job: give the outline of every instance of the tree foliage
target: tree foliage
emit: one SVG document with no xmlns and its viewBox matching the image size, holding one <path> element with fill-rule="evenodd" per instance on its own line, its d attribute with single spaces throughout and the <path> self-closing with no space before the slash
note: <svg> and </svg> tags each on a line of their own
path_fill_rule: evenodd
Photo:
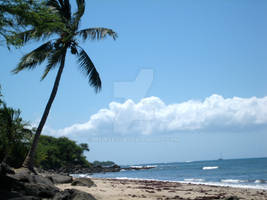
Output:
<svg viewBox="0 0 267 200">
<path fill-rule="evenodd" d="M 29 124 L 22 119 L 20 115 L 22 111 L 7 107 L 6 103 L 1 100 L 2 102 L 0 106 L 0 161 L 7 162 L 13 166 L 18 167 L 23 162 L 23 158 L 25 157 L 28 150 L 30 146 L 30 142 L 32 134 L 32 130 L 29 128 Z"/>
<path fill-rule="evenodd" d="M 50 36 L 59 30 L 64 28 L 58 16 L 51 8 L 46 5 L 47 1 L 43 0 L 0 0 L 0 40 L 4 41 L 8 46 L 13 45 L 17 47 L 21 46 L 31 39 L 35 39 L 37 40 L 44 39 Z"/>
<path fill-rule="evenodd" d="M 83 154 L 84 151 L 88 151 L 89 149 L 87 144 L 81 144 L 79 145 L 75 142 L 65 137 L 56 138 L 54 137 L 41 135 L 39 140 L 39 144 L 37 148 L 36 159 L 35 158 L 36 164 L 36 165 L 45 169 L 57 169 L 61 167 L 68 166 L 80 165 L 86 167 L 90 165 L 86 158 Z M 86 149 L 83 147 L 87 147 Z"/>
</svg>

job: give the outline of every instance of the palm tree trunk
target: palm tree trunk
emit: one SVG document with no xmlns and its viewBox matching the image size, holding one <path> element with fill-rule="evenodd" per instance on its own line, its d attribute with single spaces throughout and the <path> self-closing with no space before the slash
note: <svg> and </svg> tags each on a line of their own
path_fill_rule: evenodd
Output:
<svg viewBox="0 0 267 200">
<path fill-rule="evenodd" d="M 26 157 L 22 166 L 23 167 L 27 168 L 32 171 L 34 172 L 34 168 L 33 170 L 34 164 L 34 159 L 36 151 L 36 150 L 41 133 L 46 121 L 51 107 L 57 92 L 59 84 L 64 67 L 65 63 L 66 49 L 62 58 L 59 69 L 57 73 L 53 88 L 43 114 L 40 122 L 37 129 L 30 149 Z"/>
</svg>

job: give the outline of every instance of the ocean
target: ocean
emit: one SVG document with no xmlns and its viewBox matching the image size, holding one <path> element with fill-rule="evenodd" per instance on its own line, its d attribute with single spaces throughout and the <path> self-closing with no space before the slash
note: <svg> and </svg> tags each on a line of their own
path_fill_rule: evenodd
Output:
<svg viewBox="0 0 267 200">
<path fill-rule="evenodd" d="M 119 172 L 107 173 L 101 173 L 90 175 L 90 177 L 103 178 L 133 179 L 147 179 L 151 180 L 174 181 L 188 183 L 202 184 L 222 186 L 238 187 L 263 189 L 267 190 L 267 158 L 251 158 L 249 159 L 237 159 L 205 161 L 182 162 L 170 163 L 152 163 L 144 165 L 135 165 L 138 166 L 152 166 L 156 167 L 151 169 L 145 170 L 123 170 Z M 125 167 L 131 167 L 129 166 L 122 166 Z M 85 175 L 79 175 L 82 176 L 87 176 Z"/>
</svg>

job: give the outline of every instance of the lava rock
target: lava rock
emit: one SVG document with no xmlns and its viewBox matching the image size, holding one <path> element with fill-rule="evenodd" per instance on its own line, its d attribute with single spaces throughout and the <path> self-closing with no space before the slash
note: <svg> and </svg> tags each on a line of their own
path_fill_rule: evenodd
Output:
<svg viewBox="0 0 267 200">
<path fill-rule="evenodd" d="M 58 174 L 51 174 L 47 175 L 43 175 L 50 180 L 55 184 L 59 184 L 72 183 L 73 179 L 71 176 L 62 175 Z"/>
<path fill-rule="evenodd" d="M 30 195 L 43 198 L 52 198 L 56 195 L 55 194 L 59 192 L 59 189 L 54 186 L 49 185 L 45 184 L 37 183 L 25 183 L 24 185 L 24 189 L 23 193 L 27 194 L 25 195 Z"/>
<path fill-rule="evenodd" d="M 12 168 L 8 165 L 7 164 L 2 162 L 0 165 L 0 175 L 13 174 L 15 174 L 15 171 L 12 169 L 14 168 Z"/>
<path fill-rule="evenodd" d="M 74 189 L 67 189 L 63 191 L 58 193 L 54 196 L 53 200 L 96 200 L 91 194 L 87 193 Z"/>
<path fill-rule="evenodd" d="M 21 182 L 27 183 L 40 184 L 44 184 L 52 186 L 53 184 L 53 182 L 48 178 L 41 175 L 37 175 L 29 173 L 27 170 L 23 171 L 21 170 L 20 172 L 13 175 L 11 175 L 9 176 Z"/>
<path fill-rule="evenodd" d="M 90 179 L 88 178 L 78 178 L 74 180 L 71 185 L 74 186 L 85 186 L 89 187 L 96 186 L 94 182 Z"/>
</svg>

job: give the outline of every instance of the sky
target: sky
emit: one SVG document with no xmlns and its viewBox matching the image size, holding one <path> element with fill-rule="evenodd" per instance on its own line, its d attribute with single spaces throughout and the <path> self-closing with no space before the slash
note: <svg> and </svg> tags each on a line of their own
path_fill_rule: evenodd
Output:
<svg viewBox="0 0 267 200">
<path fill-rule="evenodd" d="M 119 37 L 116 41 L 108 38 L 102 41 L 87 41 L 81 45 L 91 57 L 100 75 L 103 86 L 101 92 L 96 94 L 80 71 L 75 57 L 68 55 L 57 95 L 50 112 L 43 134 L 59 137 L 65 136 L 75 140 L 79 143 L 88 143 L 91 151 L 85 154 L 89 160 L 112 160 L 119 164 L 126 164 L 170 162 L 217 159 L 221 157 L 226 158 L 267 157 L 267 6 L 267 1 L 263 0 L 178 0 L 138 0 L 134 1 L 124 0 L 86 0 L 87 6 L 81 28 L 94 27 L 108 27 L 117 32 Z M 7 50 L 4 46 L 0 46 L 0 82 L 4 99 L 9 106 L 21 109 L 23 118 L 37 126 L 51 91 L 57 70 L 50 72 L 45 80 L 40 81 L 45 64 L 38 66 L 35 70 L 21 72 L 15 76 L 10 71 L 15 68 L 21 56 L 37 47 L 40 43 L 32 42 L 24 48 Z"/>
</svg>

